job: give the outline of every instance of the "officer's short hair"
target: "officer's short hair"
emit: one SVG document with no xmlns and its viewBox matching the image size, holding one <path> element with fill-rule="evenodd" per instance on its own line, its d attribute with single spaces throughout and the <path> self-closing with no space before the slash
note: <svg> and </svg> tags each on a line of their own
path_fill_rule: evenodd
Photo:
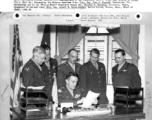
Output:
<svg viewBox="0 0 152 120">
<path fill-rule="evenodd" d="M 90 56 L 92 53 L 98 54 L 96 55 L 100 56 L 100 52 L 97 48 L 93 48 L 90 52 Z"/>
<path fill-rule="evenodd" d="M 77 53 L 79 52 L 75 49 L 73 48 L 69 50 L 68 53 L 69 55 L 71 51 L 76 51 Z"/>
<path fill-rule="evenodd" d="M 42 44 L 41 47 L 45 50 L 51 50 L 50 46 L 46 44 Z"/>
<path fill-rule="evenodd" d="M 39 55 L 42 54 L 46 54 L 45 50 L 41 47 L 39 46 L 37 46 L 33 48 L 33 54 L 38 53 Z"/>
<path fill-rule="evenodd" d="M 73 76 L 78 78 L 78 74 L 74 72 L 70 72 L 66 75 L 66 79 L 71 78 L 69 77 Z"/>
<path fill-rule="evenodd" d="M 123 56 L 126 55 L 125 51 L 122 49 L 117 49 L 115 52 L 115 54 L 119 53 L 120 51 Z"/>
</svg>

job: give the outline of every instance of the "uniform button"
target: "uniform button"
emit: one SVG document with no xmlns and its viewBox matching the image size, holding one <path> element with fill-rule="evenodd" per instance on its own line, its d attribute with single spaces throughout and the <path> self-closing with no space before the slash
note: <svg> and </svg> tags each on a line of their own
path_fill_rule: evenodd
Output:
<svg viewBox="0 0 152 120">
<path fill-rule="evenodd" d="M 99 82 L 101 82 L 100 80 Z"/>
<path fill-rule="evenodd" d="M 100 79 L 100 76 L 99 77 Z"/>
<path fill-rule="evenodd" d="M 99 72 L 98 73 L 99 75 Z"/>
<path fill-rule="evenodd" d="M 49 77 L 51 77 L 50 75 Z"/>
</svg>

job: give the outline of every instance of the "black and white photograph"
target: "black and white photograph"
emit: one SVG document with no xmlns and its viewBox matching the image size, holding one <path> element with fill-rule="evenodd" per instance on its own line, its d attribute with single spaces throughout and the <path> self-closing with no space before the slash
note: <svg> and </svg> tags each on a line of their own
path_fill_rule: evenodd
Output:
<svg viewBox="0 0 152 120">
<path fill-rule="evenodd" d="M 103 20 L 102 22 L 94 20 L 88 21 L 80 21 L 83 19 L 74 18 L 73 22 L 67 15 L 66 18 L 67 23 L 57 23 L 62 20 L 62 17 L 53 17 L 54 13 L 50 13 L 50 17 L 44 18 L 47 16 L 39 17 L 28 16 L 24 19 L 26 13 L 21 14 L 1 13 L 0 16 L 0 31 L 1 67 L 0 82 L 1 86 L 0 91 L 1 95 L 0 100 L 0 105 L 1 111 L 0 118 L 3 119 L 2 115 L 7 115 L 4 119 L 17 120 L 52 120 L 50 119 L 59 120 L 81 120 L 83 119 L 92 120 L 148 120 L 151 116 L 151 90 L 151 75 L 152 40 L 152 32 L 151 18 L 145 20 L 145 18 L 152 16 L 150 13 L 144 14 L 135 14 L 124 13 L 124 16 L 128 14 L 128 18 L 123 18 L 116 20 L 115 16 L 107 20 Z M 80 17 L 84 16 L 85 13 L 81 13 Z M 109 13 L 105 13 L 105 15 L 112 15 Z M 138 17 L 135 20 L 135 15 Z M 68 13 L 73 15 L 75 13 Z"/>
</svg>

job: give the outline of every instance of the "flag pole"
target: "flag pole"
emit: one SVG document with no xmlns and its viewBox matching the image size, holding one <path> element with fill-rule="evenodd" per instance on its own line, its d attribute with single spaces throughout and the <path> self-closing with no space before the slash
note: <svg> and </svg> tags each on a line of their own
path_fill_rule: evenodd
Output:
<svg viewBox="0 0 152 120">
<path fill-rule="evenodd" d="M 58 96 L 57 83 L 56 73 L 53 73 L 54 83 L 53 81 L 52 93 L 52 97 L 53 101 L 57 108 L 58 104 Z"/>
</svg>

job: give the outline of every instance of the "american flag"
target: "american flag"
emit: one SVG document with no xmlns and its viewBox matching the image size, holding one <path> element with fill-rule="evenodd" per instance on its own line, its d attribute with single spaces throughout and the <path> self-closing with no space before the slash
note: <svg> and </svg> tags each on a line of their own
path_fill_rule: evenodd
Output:
<svg viewBox="0 0 152 120">
<path fill-rule="evenodd" d="M 42 44 L 46 44 L 50 46 L 50 25 L 45 25 L 42 39 L 41 44 L 42 46 Z"/>
<path fill-rule="evenodd" d="M 11 81 L 10 86 L 11 84 L 11 90 L 10 103 L 11 107 L 15 107 L 19 105 L 19 92 L 21 81 L 21 76 L 20 78 L 21 71 L 23 64 L 21 53 L 20 43 L 19 38 L 19 32 L 18 25 L 14 25 L 14 37 L 13 42 L 12 57 L 12 64 L 11 77 Z"/>
</svg>

